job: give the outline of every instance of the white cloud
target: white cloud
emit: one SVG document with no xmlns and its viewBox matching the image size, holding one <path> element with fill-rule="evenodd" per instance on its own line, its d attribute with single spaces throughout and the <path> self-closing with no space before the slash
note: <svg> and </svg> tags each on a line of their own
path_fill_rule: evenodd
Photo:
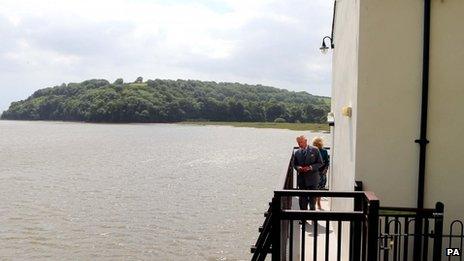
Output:
<svg viewBox="0 0 464 261">
<path fill-rule="evenodd" d="M 108 1 L 86 0 L 54 1 L 50 0 L 34 1 L 2 0 L 0 7 L 0 37 L 6 40 L 0 41 L 0 76 L 4 84 L 0 88 L 0 110 L 5 109 L 12 100 L 25 98 L 33 90 L 70 81 L 79 81 L 95 77 L 113 79 L 121 77 L 131 80 L 142 74 L 145 78 L 184 78 L 223 81 L 234 81 L 265 84 L 295 90 L 305 90 L 311 93 L 328 95 L 330 86 L 330 56 L 321 56 L 317 49 L 323 36 L 329 34 L 333 2 L 329 0 L 283 0 L 279 1 L 259 0 L 176 0 L 172 1 L 124 0 Z"/>
</svg>

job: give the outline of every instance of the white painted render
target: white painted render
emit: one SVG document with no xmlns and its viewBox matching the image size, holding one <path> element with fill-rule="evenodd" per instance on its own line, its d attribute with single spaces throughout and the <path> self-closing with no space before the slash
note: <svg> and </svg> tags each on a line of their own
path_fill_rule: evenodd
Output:
<svg viewBox="0 0 464 261">
<path fill-rule="evenodd" d="M 343 191 L 353 190 L 355 168 L 356 136 L 356 96 L 358 64 L 357 49 L 358 49 L 359 17 L 358 13 L 359 7 L 359 0 L 339 0 L 337 7 L 335 30 L 336 37 L 335 42 L 336 47 L 333 54 L 333 75 L 332 102 L 331 106 L 334 113 L 335 125 L 332 129 L 333 136 L 332 139 L 332 171 L 330 176 L 332 189 Z M 343 200 L 335 200 L 331 203 L 334 209 L 343 210 L 349 210 L 350 204 L 346 204 Z M 342 106 L 352 106 L 353 116 L 349 117 L 342 116 Z"/>
<path fill-rule="evenodd" d="M 423 0 L 409 0 L 375 1 L 361 1 L 359 49 L 358 98 L 358 119 L 357 146 L 356 179 L 363 181 L 366 190 L 373 190 L 381 199 L 382 205 L 407 206 L 411 207 L 416 204 L 418 167 L 419 157 L 419 145 L 413 141 L 419 137 L 422 63 L 422 34 Z"/>
<path fill-rule="evenodd" d="M 337 6 L 334 41 L 332 107 L 335 117 L 335 126 L 333 130 L 333 148 L 332 190 L 352 190 L 354 179 L 363 181 L 366 190 L 372 190 L 380 199 L 382 205 L 415 207 L 417 202 L 417 184 L 419 155 L 419 145 L 413 141 L 419 138 L 422 77 L 423 13 L 423 0 L 337 0 Z M 433 207 L 436 201 L 442 201 L 445 205 L 445 215 L 448 220 L 464 217 L 464 188 L 464 171 L 460 163 L 464 147 L 464 118 L 463 114 L 464 93 L 464 0 L 432 0 L 431 29 L 429 114 L 427 155 L 425 197 L 426 207 Z M 342 106 L 352 106 L 352 118 L 341 116 Z M 334 209 L 341 208 L 334 204 Z"/>
<path fill-rule="evenodd" d="M 432 207 L 436 201 L 442 201 L 445 205 L 445 216 L 448 220 L 459 219 L 464 220 L 464 114 L 464 57 L 464 0 L 449 0 L 437 1 L 432 1 L 431 26 L 430 81 L 428 138 L 430 141 L 427 152 L 425 192 L 425 207 Z"/>
</svg>

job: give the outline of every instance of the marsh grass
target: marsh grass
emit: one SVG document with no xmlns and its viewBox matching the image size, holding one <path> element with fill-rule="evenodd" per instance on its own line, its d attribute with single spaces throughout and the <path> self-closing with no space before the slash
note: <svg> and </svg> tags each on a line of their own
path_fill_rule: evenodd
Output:
<svg viewBox="0 0 464 261">
<path fill-rule="evenodd" d="M 200 125 L 204 126 L 205 125 L 220 125 L 238 127 L 264 128 L 283 129 L 293 130 L 298 131 L 315 131 L 313 132 L 329 131 L 329 127 L 328 124 L 304 123 L 285 123 L 263 122 L 224 122 L 202 121 L 185 121 L 180 124 Z"/>
</svg>

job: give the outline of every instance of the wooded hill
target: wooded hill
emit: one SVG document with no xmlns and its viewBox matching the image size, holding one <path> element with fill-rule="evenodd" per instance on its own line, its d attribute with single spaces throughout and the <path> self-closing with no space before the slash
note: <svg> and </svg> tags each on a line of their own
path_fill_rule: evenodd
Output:
<svg viewBox="0 0 464 261">
<path fill-rule="evenodd" d="M 148 80 L 144 82 L 140 76 L 134 83 L 124 83 L 122 79 L 118 79 L 113 84 L 103 79 L 88 80 L 81 83 L 71 83 L 38 90 L 27 99 L 12 103 L 7 111 L 3 112 L 1 119 L 24 120 L 53 120 L 99 122 L 176 122 L 188 120 L 273 122 L 273 121 L 325 123 L 331 100 L 327 97 L 316 96 L 303 92 L 294 92 L 267 86 L 242 84 L 237 83 L 211 82 L 192 80 Z"/>
</svg>

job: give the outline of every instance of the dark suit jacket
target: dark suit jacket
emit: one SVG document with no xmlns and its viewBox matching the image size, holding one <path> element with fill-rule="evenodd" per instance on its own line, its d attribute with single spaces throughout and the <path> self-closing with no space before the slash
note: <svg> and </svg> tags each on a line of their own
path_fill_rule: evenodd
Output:
<svg viewBox="0 0 464 261">
<path fill-rule="evenodd" d="M 298 187 L 302 188 L 306 188 L 310 186 L 317 186 L 319 183 L 319 170 L 323 164 L 323 160 L 322 159 L 319 151 L 317 147 L 309 146 L 304 149 L 298 149 L 294 154 L 293 166 L 298 172 L 298 167 L 303 166 L 311 166 L 312 170 L 308 172 L 299 172 L 297 177 L 297 181 Z"/>
</svg>

